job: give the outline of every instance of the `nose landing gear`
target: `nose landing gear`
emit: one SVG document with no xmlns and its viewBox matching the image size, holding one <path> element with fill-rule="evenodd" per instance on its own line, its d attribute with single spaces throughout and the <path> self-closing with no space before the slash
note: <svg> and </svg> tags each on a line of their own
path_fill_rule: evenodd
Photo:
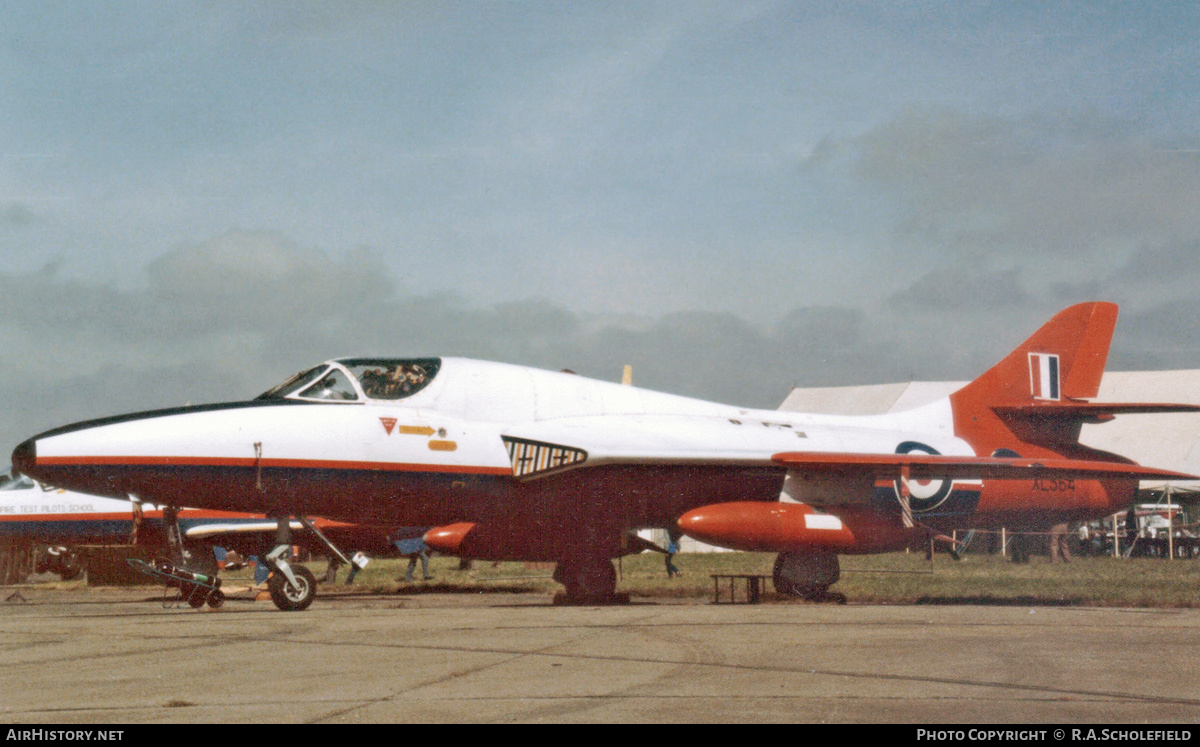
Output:
<svg viewBox="0 0 1200 747">
<path fill-rule="evenodd" d="M 290 569 L 292 573 L 290 579 L 283 572 L 272 572 L 267 579 L 268 591 L 273 602 L 278 609 L 286 611 L 298 611 L 307 608 L 312 602 L 315 597 L 316 587 L 316 579 L 310 570 L 304 566 L 296 566 Z"/>
<path fill-rule="evenodd" d="M 314 575 L 304 565 L 291 566 L 285 558 L 291 555 L 289 519 L 283 518 L 278 520 L 278 525 L 276 545 L 264 558 L 270 570 L 267 582 L 270 597 L 278 609 L 286 611 L 298 611 L 307 608 L 315 598 L 316 582 Z"/>
<path fill-rule="evenodd" d="M 308 608 L 314 600 L 317 586 L 315 576 L 307 567 L 299 565 L 291 566 L 286 559 L 291 555 L 291 528 L 289 517 L 277 517 L 275 546 L 264 558 L 271 572 L 267 579 L 268 591 L 273 602 L 279 610 L 298 611 Z M 296 516 L 297 520 L 310 532 L 317 537 L 345 564 L 360 567 L 366 562 L 348 559 L 310 520 L 302 516 Z"/>
</svg>

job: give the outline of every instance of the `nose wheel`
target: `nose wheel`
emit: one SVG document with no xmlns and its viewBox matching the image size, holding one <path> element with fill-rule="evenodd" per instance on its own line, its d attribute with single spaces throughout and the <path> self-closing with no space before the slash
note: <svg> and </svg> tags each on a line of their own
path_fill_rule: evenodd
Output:
<svg viewBox="0 0 1200 747">
<path fill-rule="evenodd" d="M 301 565 L 292 566 L 287 560 L 291 555 L 291 525 L 288 516 L 276 517 L 277 527 L 274 547 L 264 558 L 270 570 L 267 582 L 269 595 L 278 609 L 286 611 L 297 611 L 305 609 L 312 604 L 316 594 L 317 584 L 315 577 L 309 569 Z M 302 516 L 296 516 L 303 527 L 322 541 L 343 563 L 360 568 L 366 564 L 365 560 L 350 560 L 309 520 Z"/>
<path fill-rule="evenodd" d="M 267 581 L 268 591 L 273 602 L 278 609 L 286 611 L 298 611 L 307 608 L 315 598 L 316 588 L 316 579 L 310 570 L 304 566 L 289 566 L 292 573 L 292 579 L 287 578 L 284 573 L 275 570 L 271 573 Z"/>
<path fill-rule="evenodd" d="M 269 595 L 277 608 L 286 611 L 297 611 L 305 609 L 313 602 L 316 591 L 316 581 L 314 575 L 305 567 L 300 565 L 292 566 L 288 560 L 292 555 L 290 518 L 286 517 L 277 517 L 277 528 L 274 548 L 263 557 L 270 571 L 267 581 Z"/>
</svg>

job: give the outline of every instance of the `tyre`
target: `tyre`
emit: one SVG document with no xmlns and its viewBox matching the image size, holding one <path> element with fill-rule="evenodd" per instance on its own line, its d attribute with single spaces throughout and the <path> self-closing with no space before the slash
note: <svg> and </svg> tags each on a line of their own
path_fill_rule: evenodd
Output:
<svg viewBox="0 0 1200 747">
<path fill-rule="evenodd" d="M 612 563 L 608 558 L 583 556 L 560 561 L 555 568 L 554 580 L 566 586 L 566 597 L 575 603 L 607 603 L 613 599 L 616 585 L 616 572 Z"/>
<path fill-rule="evenodd" d="M 780 553 L 776 559 L 773 571 L 773 584 L 778 593 L 793 595 L 813 599 L 819 599 L 825 597 L 830 586 L 840 579 L 840 570 L 837 555 L 831 552 L 822 550 L 808 550 L 804 551 Z"/>
<path fill-rule="evenodd" d="M 298 565 L 290 567 L 297 582 L 297 587 L 291 587 L 283 574 L 275 570 L 268 579 L 268 590 L 272 600 L 278 609 L 286 611 L 298 611 L 307 608 L 314 600 L 317 585 L 315 577 L 307 567 Z"/>
</svg>

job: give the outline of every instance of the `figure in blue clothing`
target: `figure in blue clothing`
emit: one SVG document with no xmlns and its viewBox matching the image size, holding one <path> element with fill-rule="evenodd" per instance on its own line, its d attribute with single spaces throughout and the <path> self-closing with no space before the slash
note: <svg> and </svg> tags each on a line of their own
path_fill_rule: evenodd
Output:
<svg viewBox="0 0 1200 747">
<path fill-rule="evenodd" d="M 395 545 L 401 554 L 409 559 L 409 561 L 405 575 L 405 581 L 410 582 L 414 581 L 413 574 L 419 560 L 422 568 L 422 574 L 425 580 L 429 580 L 433 578 L 429 573 L 429 564 L 428 549 L 422 537 L 416 537 L 395 541 Z"/>
<path fill-rule="evenodd" d="M 269 567 L 257 556 L 251 556 L 250 560 L 254 563 L 254 578 L 256 584 L 260 584 L 265 583 L 270 571 Z"/>
<path fill-rule="evenodd" d="M 668 540 L 665 557 L 665 565 L 668 577 L 671 578 L 678 575 L 682 575 L 678 568 L 673 563 L 673 558 L 679 551 L 679 546 L 678 542 L 680 537 L 677 533 L 672 532 L 668 530 Z"/>
</svg>

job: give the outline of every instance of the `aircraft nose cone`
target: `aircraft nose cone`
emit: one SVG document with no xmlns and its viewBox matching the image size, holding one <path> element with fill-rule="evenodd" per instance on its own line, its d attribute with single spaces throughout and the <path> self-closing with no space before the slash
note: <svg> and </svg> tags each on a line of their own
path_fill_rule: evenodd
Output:
<svg viewBox="0 0 1200 747">
<path fill-rule="evenodd" d="M 456 524 L 432 528 L 424 534 L 423 539 L 425 543 L 429 548 L 441 553 L 453 555 L 462 555 L 467 549 L 465 545 L 471 531 L 475 527 L 475 523 L 460 523 Z"/>
<path fill-rule="evenodd" d="M 31 438 L 23 442 L 14 449 L 11 459 L 14 472 L 29 476 L 34 476 L 32 474 L 36 464 L 36 440 Z"/>
<path fill-rule="evenodd" d="M 677 525 L 683 533 L 701 541 L 722 546 L 728 546 L 730 542 L 739 543 L 744 539 L 743 535 L 754 532 L 752 527 L 748 532 L 742 515 L 744 512 L 740 504 L 719 504 L 707 506 L 687 512 L 677 520 Z"/>
</svg>

